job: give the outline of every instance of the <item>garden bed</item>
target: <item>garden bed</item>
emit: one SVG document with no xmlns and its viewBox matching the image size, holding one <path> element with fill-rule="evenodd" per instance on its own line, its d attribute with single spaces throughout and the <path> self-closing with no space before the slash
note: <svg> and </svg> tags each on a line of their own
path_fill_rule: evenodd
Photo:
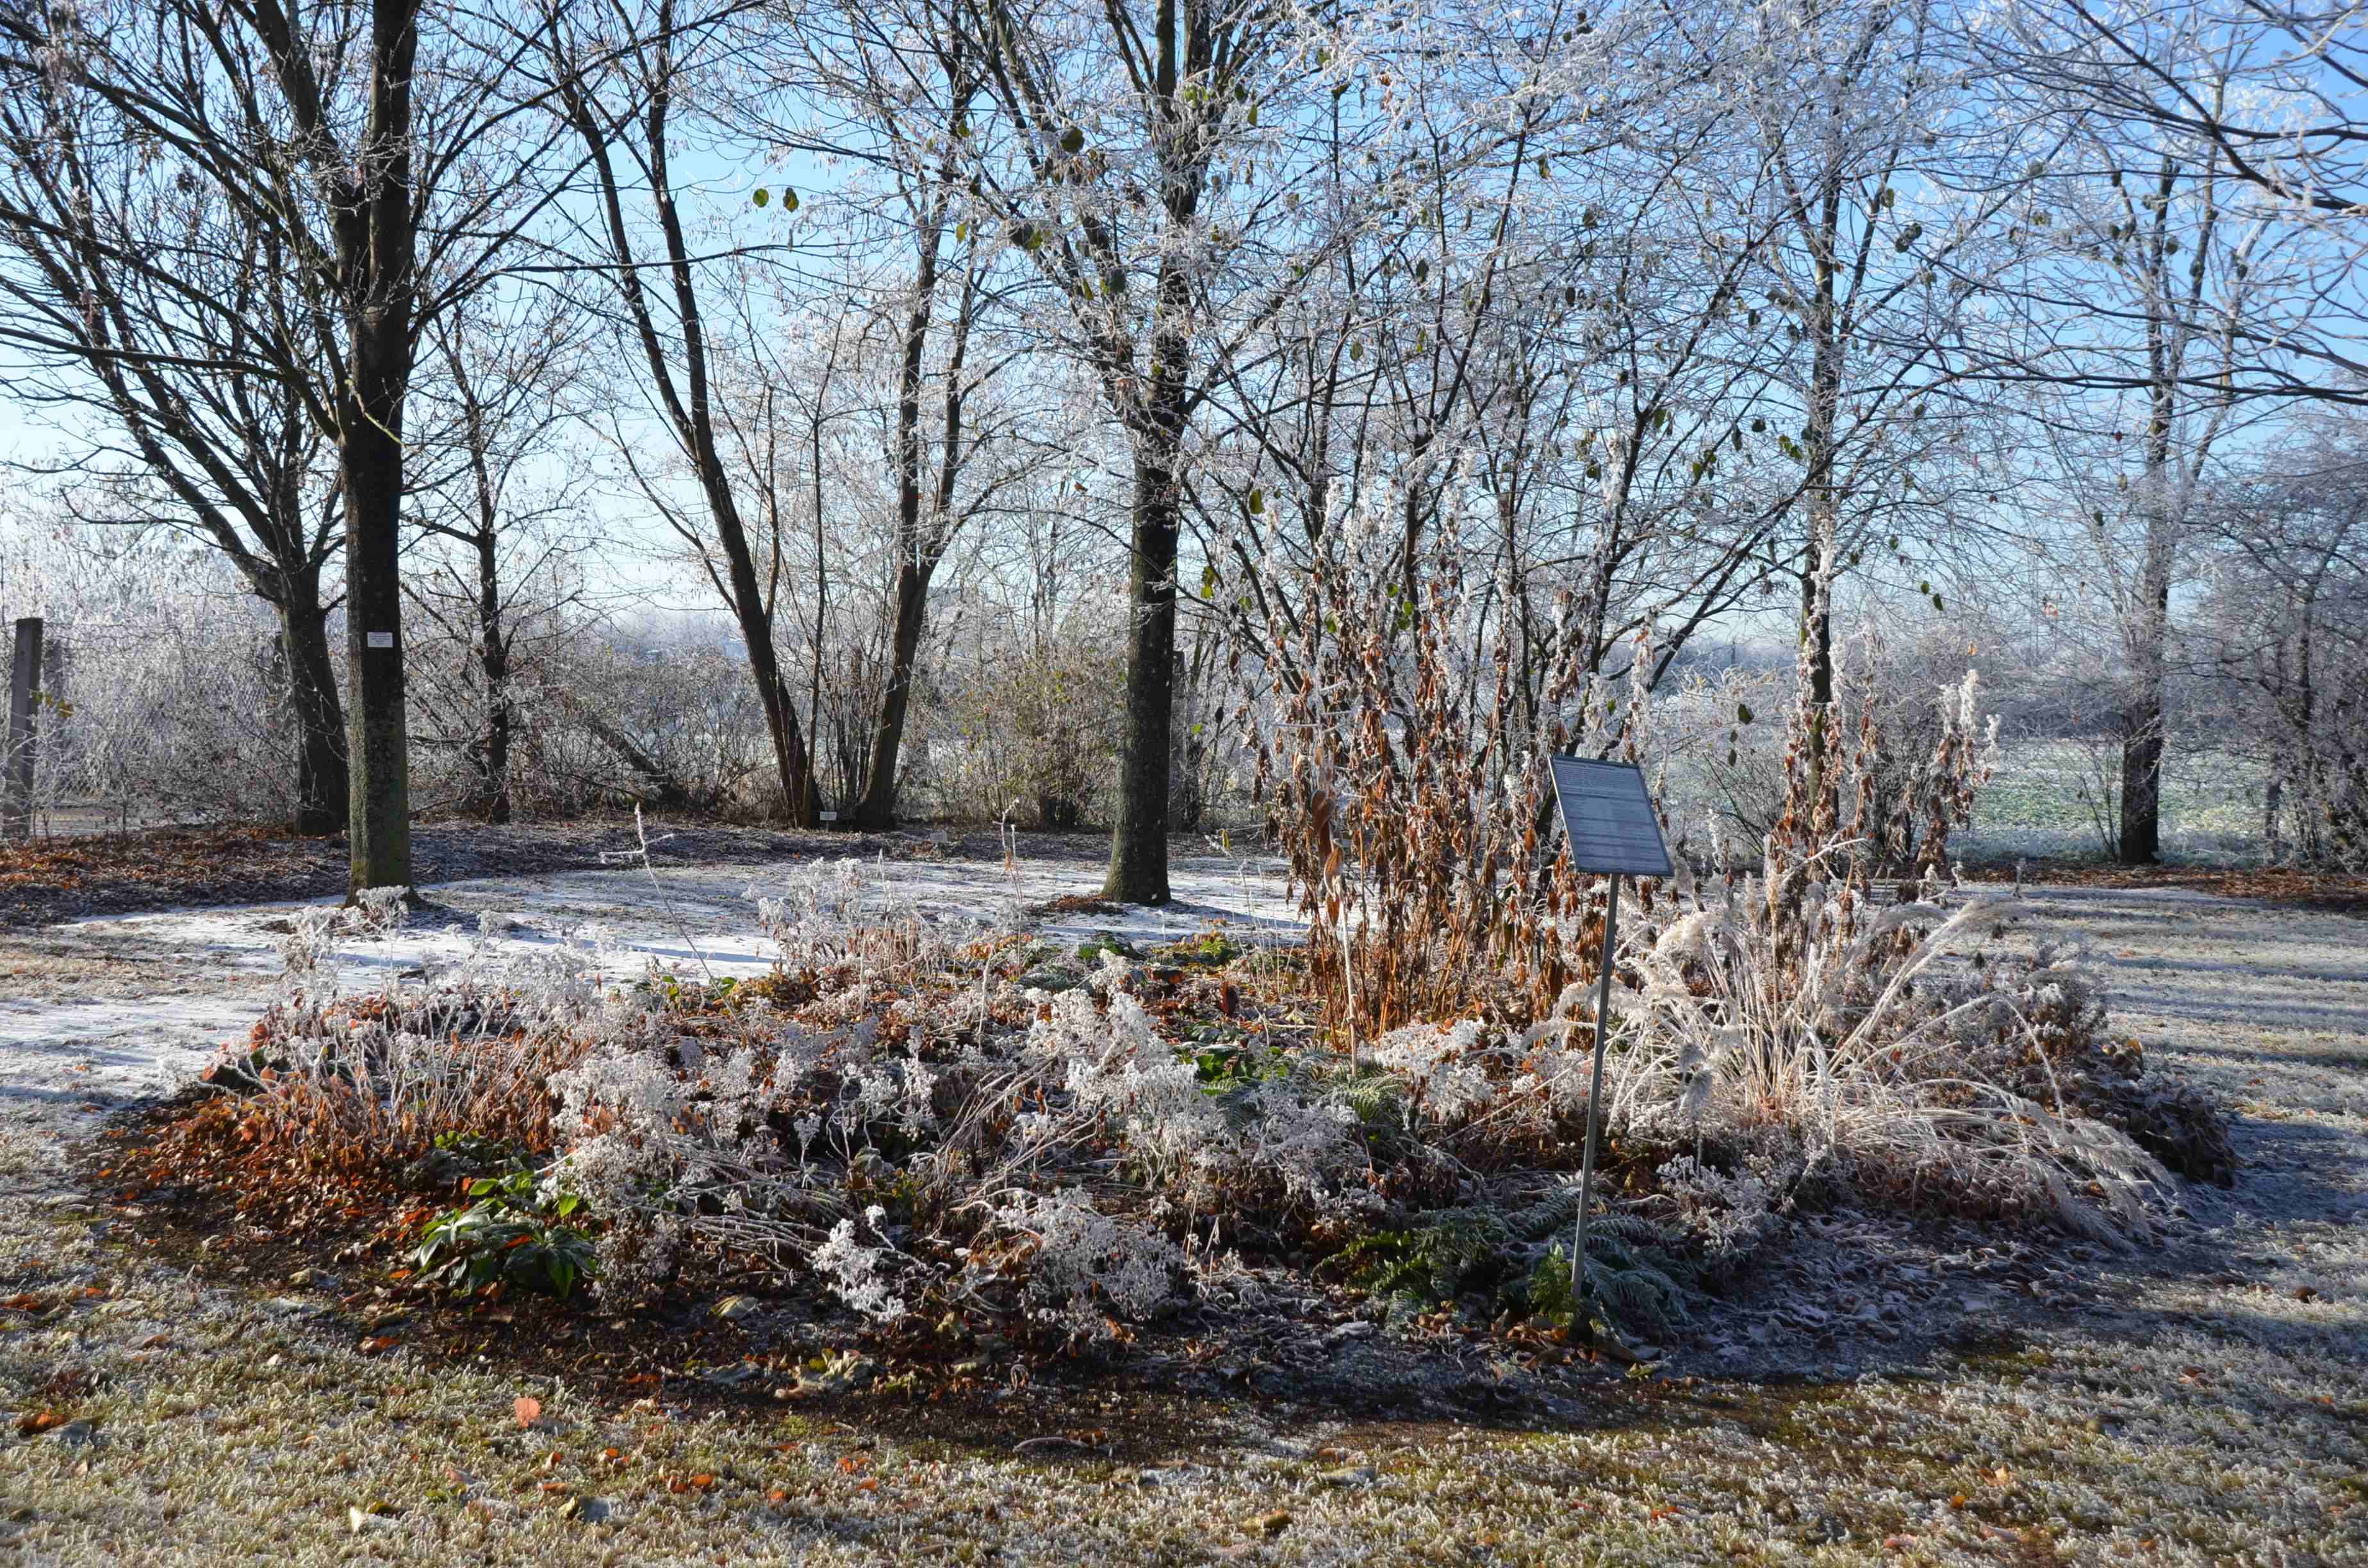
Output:
<svg viewBox="0 0 2368 1568">
<path fill-rule="evenodd" d="M 1841 1210 L 1813 1216 L 1715 1301 L 1651 1374 L 1607 1364 L 1526 1372 L 1485 1322 L 1430 1333 L 1413 1321 L 1330 1338 L 1344 1299 L 1226 1329 L 1192 1309 L 1090 1361 L 1012 1349 L 974 1392 L 890 1385 L 780 1402 L 756 1379 L 718 1385 L 704 1374 L 744 1362 L 758 1332 L 828 1352 L 866 1346 L 811 1308 L 744 1329 L 711 1315 L 722 1286 L 646 1319 L 513 1297 L 510 1309 L 412 1298 L 413 1324 L 370 1328 L 381 1279 L 242 1230 L 172 1203 L 118 1207 L 118 1189 L 51 1187 L 2 1128 L 17 1202 L 0 1224 L 0 1287 L 40 1308 L 0 1313 L 0 1408 L 62 1418 L 50 1432 L 0 1431 L 0 1532 L 40 1561 L 394 1558 L 537 1562 L 610 1551 L 638 1562 L 724 1553 L 746 1562 L 1180 1561 L 1787 1561 L 2167 1560 L 2308 1552 L 2331 1562 L 2368 1547 L 2368 1505 L 2354 1493 L 2368 1374 L 2356 1351 L 2368 1200 L 2368 1081 L 2344 1063 L 2368 1017 L 2338 920 L 2234 903 L 2073 891 L 2038 902 L 2041 937 L 2092 937 L 2121 1027 L 2146 1040 L 2148 1063 L 2201 1073 L 2229 1105 L 2244 1171 L 2234 1191 L 2182 1186 L 2161 1245 L 2125 1252 L 2058 1235 Z M 951 905 L 990 910 L 1002 879 L 976 867 L 898 871 Z M 684 922 L 724 926 L 753 867 L 724 893 L 690 871 L 665 879 Z M 449 932 L 390 937 L 378 973 L 456 960 Z M 1241 902 L 1214 871 L 1187 874 L 1191 898 L 1255 929 L 1265 904 Z M 1046 903 L 1076 869 L 1022 862 L 1023 897 Z M 518 909 L 519 891 L 490 885 L 444 895 L 461 908 Z M 1185 934 L 1133 910 L 1119 928 L 1139 947 Z M 650 949 L 681 947 L 661 922 L 625 930 Z M 644 1355 L 604 1378 L 591 1346 Z M 620 869 L 604 907 L 643 881 Z M 517 1422 L 518 1397 L 541 1404 L 534 1430 Z"/>
<path fill-rule="evenodd" d="M 313 914 L 287 927 L 288 973 L 265 1017 L 208 1066 L 204 1088 L 113 1132 L 97 1176 L 127 1220 L 204 1244 L 268 1278 L 319 1273 L 368 1347 L 476 1356 L 496 1336 L 552 1375 L 645 1379 L 685 1365 L 788 1403 L 881 1385 L 922 1398 L 967 1398 L 1067 1366 L 1268 1380 L 1277 1393 L 1382 1408 L 1460 1396 L 1456 1358 L 1475 1349 L 1502 1365 L 1480 1402 L 1551 1406 L 1563 1373 L 1687 1343 L 1695 1312 L 1747 1276 L 1759 1246 L 1855 1204 L 1927 1221 L 2146 1229 L 2146 1157 L 2108 1126 L 2144 1065 L 2111 1039 L 2076 971 L 2046 951 L 1998 960 L 1969 1001 L 1936 981 L 1876 1072 L 1834 1081 L 1857 1119 L 1804 1131 L 1748 1102 L 1771 1089 L 1738 1064 L 1714 1133 L 1645 1035 L 1616 1047 L 1588 1302 L 1571 1296 L 1568 1249 L 1586 1103 L 1568 994 L 1549 1019 L 1406 1028 L 1360 1046 L 1326 1027 L 1304 954 L 1210 931 L 1162 947 L 1104 932 L 1073 943 L 1012 933 L 952 911 L 929 919 L 887 877 L 847 864 L 790 872 L 784 896 L 759 906 L 777 960 L 755 974 L 678 964 L 625 979 L 591 968 L 589 945 L 505 953 L 487 931 L 441 967 L 343 990 L 333 949 L 386 938 L 401 913 Z M 2014 1089 L 1917 1088 L 1897 1065 L 1936 1023 L 1955 1030 L 2024 995 L 1998 1045 Z M 1681 920 L 1622 977 L 1638 997 L 1683 981 L 1701 933 Z M 2215 1113 L 2171 1095 L 2208 1143 Z"/>
</svg>

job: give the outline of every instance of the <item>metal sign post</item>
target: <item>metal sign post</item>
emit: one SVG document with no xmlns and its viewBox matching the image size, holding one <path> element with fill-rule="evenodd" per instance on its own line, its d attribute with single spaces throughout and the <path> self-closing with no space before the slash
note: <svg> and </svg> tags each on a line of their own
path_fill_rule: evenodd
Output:
<svg viewBox="0 0 2368 1568">
<path fill-rule="evenodd" d="M 1575 1302 L 1592 1300 L 1592 1286 L 1586 1275 L 1587 1233 L 1597 1147 L 1603 1069 L 1608 1032 L 1608 1010 L 1621 878 L 1616 872 L 1611 878 L 1600 955 L 1588 1121 L 1583 1153 L 1581 1199 L 1577 1216 L 1571 1285 Z"/>
<path fill-rule="evenodd" d="M 1596 1156 L 1620 887 L 1623 876 L 1667 878 L 1674 871 L 1641 767 L 1634 764 L 1555 756 L 1549 759 L 1575 869 L 1611 878 L 1600 951 L 1588 1125 L 1583 1153 L 1581 1199 L 1577 1218 L 1571 1284 L 1575 1303 L 1592 1301 L 1593 1291 L 1586 1273 L 1587 1233 Z"/>
</svg>

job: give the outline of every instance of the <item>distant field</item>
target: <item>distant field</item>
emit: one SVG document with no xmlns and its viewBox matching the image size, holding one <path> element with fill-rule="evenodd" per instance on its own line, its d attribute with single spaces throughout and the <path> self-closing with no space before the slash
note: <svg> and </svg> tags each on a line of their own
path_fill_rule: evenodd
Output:
<svg viewBox="0 0 2368 1568">
<path fill-rule="evenodd" d="M 2106 849 L 2100 824 L 2112 823 L 2118 779 L 2117 741 L 2028 740 L 2004 743 L 1994 777 L 1977 799 L 1970 830 L 1952 838 L 1957 855 L 1978 862 L 2015 858 L 2104 858 Z M 2231 751 L 2174 749 L 2166 759 L 2163 848 L 2167 862 L 2232 867 L 2259 864 L 2264 850 L 2260 825 L 2265 775 L 2258 762 Z M 1717 766 L 1715 752 L 1697 747 L 1669 756 L 1662 779 L 1663 802 L 1691 831 L 1730 799 L 1728 790 L 1747 786 L 1763 811 L 1771 812 L 1782 788 L 1773 756 L 1765 750 L 1738 774 Z"/>
<path fill-rule="evenodd" d="M 2112 783 L 2112 770 L 2119 758 L 2105 742 L 2091 745 L 2072 740 L 2007 744 L 1996 774 L 1977 801 L 1972 829 L 1957 842 L 1973 857 L 2101 855 L 2104 846 L 2099 832 L 2100 790 Z M 2226 751 L 2173 751 L 2166 760 L 2163 844 L 2167 859 L 2208 863 L 2249 860 L 2261 853 L 2262 771 L 2255 761 Z"/>
</svg>

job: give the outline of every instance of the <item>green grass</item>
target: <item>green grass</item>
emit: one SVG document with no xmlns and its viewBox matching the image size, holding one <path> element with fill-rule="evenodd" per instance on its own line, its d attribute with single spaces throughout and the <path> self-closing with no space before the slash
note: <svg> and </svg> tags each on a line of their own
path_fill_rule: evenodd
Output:
<svg viewBox="0 0 2368 1568">
<path fill-rule="evenodd" d="M 1972 829 L 1960 842 L 1968 854 L 2100 855 L 2104 849 L 2097 828 L 2099 799 L 2119 760 L 2108 742 L 2029 741 L 2005 745 L 1997 772 L 1978 800 Z M 2232 753 L 2173 749 L 2166 758 L 2163 807 L 2164 848 L 2176 858 L 2202 860 L 2237 859 L 2260 855 L 2263 773 L 2256 761 Z"/>
</svg>

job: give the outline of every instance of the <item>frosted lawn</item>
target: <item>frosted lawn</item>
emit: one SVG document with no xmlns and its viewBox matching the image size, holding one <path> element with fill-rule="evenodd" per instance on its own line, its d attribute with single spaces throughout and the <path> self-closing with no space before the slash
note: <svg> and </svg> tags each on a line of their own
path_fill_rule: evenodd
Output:
<svg viewBox="0 0 2368 1568">
<path fill-rule="evenodd" d="M 246 1022 L 275 975 L 281 905 L 85 923 L 6 946 L 0 1162 L 24 1200 L 0 1212 L 0 1278 L 70 1304 L 0 1335 L 0 1408 L 28 1408 L 43 1379 L 70 1367 L 104 1377 L 82 1406 L 96 1440 L 0 1437 L 1 1534 L 33 1562 L 369 1560 L 874 1562 L 1755 1561 L 2338 1562 L 2368 1553 L 2368 925 L 2340 916 L 2178 893 L 2043 890 L 2041 921 L 2095 941 L 2121 1028 L 2238 1106 L 2237 1189 L 2185 1188 L 2190 1217 L 2160 1252 L 2062 1251 L 1993 1271 L 1895 1233 L 1827 1269 L 1779 1267 L 1723 1313 L 1767 1331 L 1748 1366 L 1709 1353 L 1672 1369 L 1695 1383 L 1607 1386 L 1599 1422 L 1562 1431 L 1486 1431 L 1426 1413 L 1379 1425 L 1248 1400 L 1186 1402 L 1121 1454 L 1069 1456 L 872 1434 L 780 1414 L 707 1419 L 582 1409 L 562 1387 L 517 1387 L 495 1367 L 443 1377 L 354 1352 L 349 1336 L 125 1255 L 54 1175 L 53 1143 L 113 1096 L 163 1089 Z M 434 892 L 465 917 L 354 949 L 351 972 L 455 960 L 485 911 L 524 923 L 497 940 L 524 946 L 608 934 L 613 973 L 702 956 L 721 974 L 761 968 L 744 893 L 763 867 L 662 871 L 663 901 L 635 871 L 456 884 Z M 1048 936 L 1184 937 L 1213 921 L 1281 932 L 1290 912 L 1273 876 L 1203 861 L 1181 869 L 1182 910 L 1060 919 Z M 998 920 L 1008 906 L 1092 891 L 1089 869 L 1026 862 L 1014 889 L 994 866 L 890 866 L 885 871 L 940 919 Z M 1832 1293 L 1889 1290 L 1914 1273 L 1941 1287 L 1913 1291 L 1931 1337 L 1855 1335 Z M 511 1400 L 538 1396 L 549 1431 L 518 1432 Z M 671 1491 L 666 1475 L 714 1474 L 713 1488 Z M 1803 1381 L 1735 1376 L 1784 1367 Z"/>
</svg>

